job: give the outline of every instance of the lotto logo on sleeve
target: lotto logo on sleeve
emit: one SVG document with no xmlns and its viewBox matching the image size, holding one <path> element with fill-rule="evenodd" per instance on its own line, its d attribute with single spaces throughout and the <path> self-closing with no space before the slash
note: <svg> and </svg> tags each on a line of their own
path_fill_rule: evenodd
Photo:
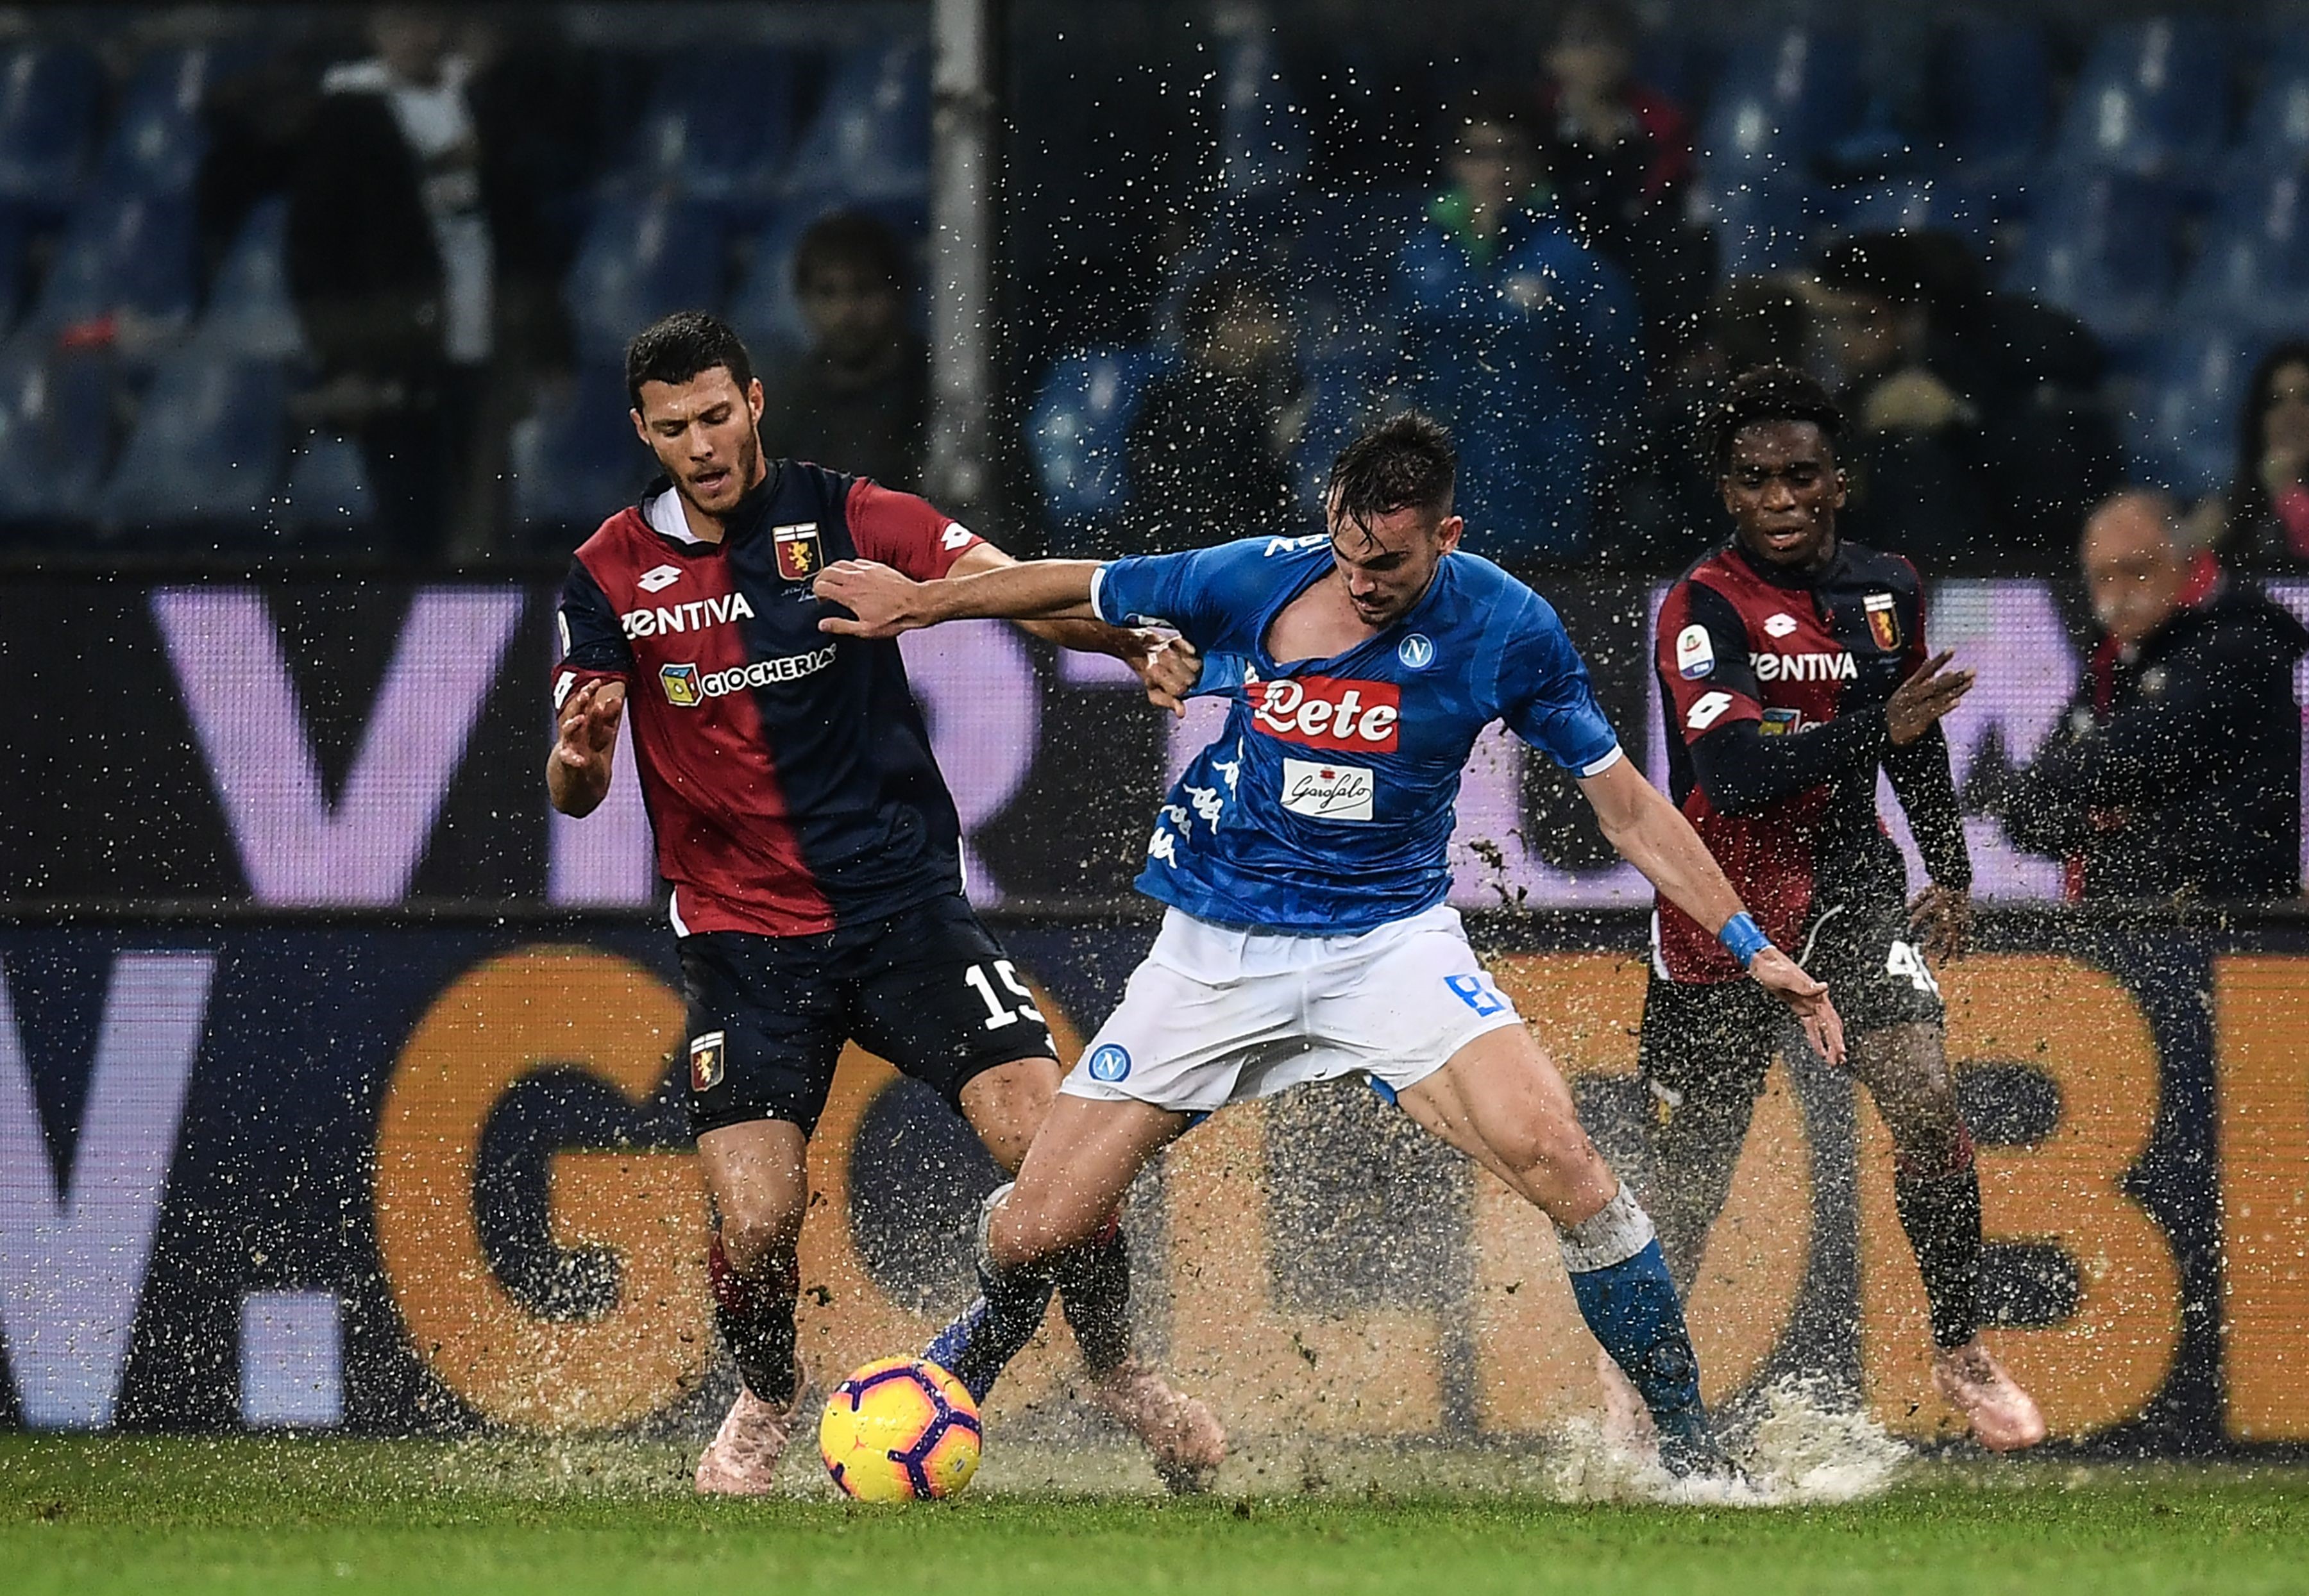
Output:
<svg viewBox="0 0 2309 1596">
<path fill-rule="evenodd" d="M 1401 690 L 1395 684 L 1304 677 L 1266 679 L 1250 686 L 1258 728 L 1272 736 L 1309 747 L 1353 753 L 1393 753 L 1398 748 Z"/>
</svg>

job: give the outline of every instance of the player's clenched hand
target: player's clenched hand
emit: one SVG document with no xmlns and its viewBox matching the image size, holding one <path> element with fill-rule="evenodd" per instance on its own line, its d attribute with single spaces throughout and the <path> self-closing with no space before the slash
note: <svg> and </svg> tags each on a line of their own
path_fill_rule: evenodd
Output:
<svg viewBox="0 0 2309 1596">
<path fill-rule="evenodd" d="M 1929 885 L 1910 905 L 1909 927 L 1924 934 L 1925 953 L 1935 961 L 1961 958 L 1968 950 L 1974 919 L 1973 904 L 1968 892 L 1935 884 Z"/>
<path fill-rule="evenodd" d="M 1885 707 L 1890 741 L 1901 746 L 1915 741 L 1958 704 L 1974 683 L 1976 674 L 1970 669 L 1949 669 L 1953 652 L 1945 651 L 1929 660 L 1895 690 Z"/>
<path fill-rule="evenodd" d="M 1143 680 L 1149 702 L 1183 719 L 1186 699 L 1200 677 L 1201 658 L 1192 644 L 1175 634 L 1145 629 L 1133 629 L 1124 634 L 1123 659 Z"/>
<path fill-rule="evenodd" d="M 1756 954 L 1748 970 L 1751 978 L 1791 1009 L 1803 1022 L 1809 1041 L 1828 1063 L 1840 1066 L 1846 1057 L 1843 1027 L 1825 984 L 1812 977 L 1778 948 L 1768 945 Z"/>
<path fill-rule="evenodd" d="M 817 598 L 846 608 L 855 618 L 829 615 L 818 622 L 821 632 L 867 638 L 888 638 L 930 623 L 920 612 L 921 584 L 885 565 L 865 560 L 843 560 L 825 567 L 812 585 Z"/>
<path fill-rule="evenodd" d="M 611 755 L 627 693 L 623 682 L 598 680 L 587 683 L 570 694 L 559 711 L 555 759 L 574 770 L 584 771 L 606 764 Z"/>
</svg>

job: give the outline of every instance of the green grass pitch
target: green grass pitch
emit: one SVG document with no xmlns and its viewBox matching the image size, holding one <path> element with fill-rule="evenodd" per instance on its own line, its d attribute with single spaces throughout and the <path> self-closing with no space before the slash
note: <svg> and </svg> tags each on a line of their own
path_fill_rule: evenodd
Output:
<svg viewBox="0 0 2309 1596">
<path fill-rule="evenodd" d="M 1523 1494 L 1427 1496 L 1345 1490 L 1188 1501 L 987 1490 L 952 1503 L 878 1510 L 808 1497 L 757 1503 L 699 1503 L 680 1490 L 681 1458 L 669 1448 L 239 1439 L 70 1439 L 0 1436 L 0 1589 L 14 1593 L 199 1591 L 520 1592 L 2251 1592 L 2309 1591 L 2309 1471 L 2279 1468 L 2088 1468 L 2060 1462 L 1913 1466 L 1886 1495 L 1853 1505 L 1769 1511 L 1570 1505 Z"/>
</svg>

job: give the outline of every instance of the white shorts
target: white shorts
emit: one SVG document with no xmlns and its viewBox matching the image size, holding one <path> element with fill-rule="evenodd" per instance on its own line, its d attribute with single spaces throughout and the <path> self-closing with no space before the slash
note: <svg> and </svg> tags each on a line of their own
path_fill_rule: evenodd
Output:
<svg viewBox="0 0 2309 1596">
<path fill-rule="evenodd" d="M 1310 937 L 1221 927 L 1171 909 L 1152 951 L 1130 978 L 1123 1002 L 1099 1031 L 1060 1090 L 1077 1098 L 1141 1101 L 1179 1112 L 1207 1112 L 1228 1103 L 1272 1095 L 1296 1084 L 1363 1072 L 1397 1092 L 1431 1075 L 1471 1040 L 1522 1020 L 1475 958 L 1456 910 L 1440 906 L 1354 936 Z"/>
</svg>

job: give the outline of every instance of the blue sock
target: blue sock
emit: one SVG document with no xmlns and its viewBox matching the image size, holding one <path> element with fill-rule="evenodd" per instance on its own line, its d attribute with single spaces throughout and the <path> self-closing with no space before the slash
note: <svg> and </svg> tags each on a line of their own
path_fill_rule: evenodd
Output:
<svg viewBox="0 0 2309 1596">
<path fill-rule="evenodd" d="M 1682 1313 L 1661 1247 L 1655 1238 L 1635 1255 L 1617 1264 L 1571 1273 L 1570 1279 L 1580 1312 L 1596 1340 L 1624 1371 L 1645 1401 L 1664 1436 L 1684 1434 L 1707 1423 L 1699 1387 L 1697 1365 Z"/>
</svg>

